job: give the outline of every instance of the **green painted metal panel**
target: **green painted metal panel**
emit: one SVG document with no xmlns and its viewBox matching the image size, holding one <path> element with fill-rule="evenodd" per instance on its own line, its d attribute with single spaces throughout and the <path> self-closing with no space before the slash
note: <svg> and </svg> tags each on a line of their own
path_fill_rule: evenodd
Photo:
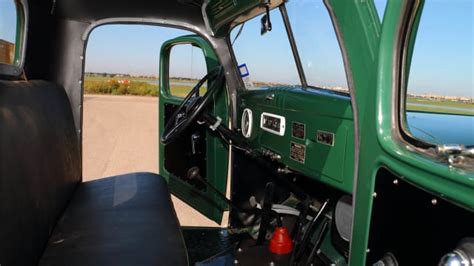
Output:
<svg viewBox="0 0 474 266">
<path fill-rule="evenodd" d="M 322 253 L 326 255 L 329 260 L 331 261 L 332 265 L 339 266 L 343 266 L 347 265 L 347 263 L 345 257 L 338 252 L 335 248 L 332 243 L 331 238 L 328 232 L 322 241 L 322 242 L 320 246 L 320 249 Z M 328 231 L 329 232 L 331 231 L 332 224 L 330 224 Z"/>
<path fill-rule="evenodd" d="M 160 142 L 159 153 L 159 164 L 160 174 L 168 180 L 170 189 L 173 194 L 215 222 L 220 223 L 222 219 L 223 211 L 228 209 L 227 204 L 222 201 L 220 197 L 208 189 L 204 192 L 196 190 L 194 187 L 171 174 L 165 169 L 165 147 Z M 162 46 L 160 54 L 160 93 L 159 108 L 160 120 L 159 122 L 161 135 L 165 125 L 164 116 L 166 104 L 170 104 L 179 105 L 182 99 L 174 96 L 170 94 L 168 78 L 170 52 L 173 46 L 183 44 L 190 44 L 202 49 L 205 59 L 208 71 L 209 71 L 220 65 L 218 59 L 212 47 L 202 38 L 196 35 L 187 35 L 167 41 Z M 206 164 L 207 170 L 207 180 L 223 193 L 226 191 L 228 168 L 228 148 L 223 145 L 219 138 L 208 131 L 206 134 L 207 146 L 207 160 Z M 224 125 L 228 123 L 228 102 L 226 90 L 224 88 L 214 96 L 213 105 L 207 109 L 214 114 L 222 118 Z"/>
<path fill-rule="evenodd" d="M 251 108 L 253 115 L 253 132 L 250 138 L 250 142 L 253 147 L 267 149 L 277 153 L 282 157 L 280 161 L 292 169 L 348 193 L 352 193 L 352 187 L 354 167 L 354 128 L 351 105 L 348 97 L 327 91 L 314 89 L 304 89 L 293 87 L 276 87 L 276 88 L 247 91 L 240 93 L 241 107 L 240 115 L 244 108 Z M 283 137 L 260 129 L 260 117 L 263 112 L 270 113 L 286 117 L 286 129 Z M 290 146 L 292 142 L 304 145 L 306 149 L 305 159 L 304 163 L 293 160 L 290 155 Z M 316 138 L 317 130 L 334 133 L 335 138 L 334 145 L 330 146 L 319 143 Z M 291 133 L 291 127 L 293 122 L 305 124 L 305 139 L 294 138 Z M 272 101 L 265 100 L 266 96 L 271 94 L 276 95 Z"/>
<path fill-rule="evenodd" d="M 355 215 L 354 219 L 350 261 L 352 265 L 365 265 L 371 213 L 373 192 L 376 174 L 382 167 L 387 168 L 400 177 L 439 197 L 445 198 L 456 204 L 472 210 L 474 206 L 474 174 L 459 169 L 455 169 L 421 154 L 398 140 L 398 133 L 394 131 L 395 119 L 394 112 L 398 112 L 393 106 L 395 94 L 393 93 L 395 57 L 394 53 L 397 47 L 396 38 L 399 24 L 402 18 L 403 5 L 410 1 L 389 0 L 385 13 L 383 27 L 380 27 L 379 21 L 373 15 L 375 9 L 371 2 L 327 0 L 335 15 L 337 24 L 345 45 L 353 78 L 359 118 L 360 149 L 358 171 L 358 179 L 355 185 Z"/>
<path fill-rule="evenodd" d="M 394 121 L 394 113 L 399 112 L 395 105 L 395 100 L 391 90 L 398 90 L 398 88 L 394 88 L 395 81 L 395 77 L 390 70 L 396 65 L 394 53 L 397 47 L 396 36 L 398 32 L 398 26 L 401 19 L 403 4 L 397 1 L 389 2 L 390 14 L 384 23 L 384 30 L 380 42 L 380 56 L 378 68 L 378 72 L 387 74 L 378 76 L 376 100 L 376 116 L 380 119 L 375 119 L 377 139 L 386 161 L 390 161 L 397 162 L 398 167 L 394 164 L 393 166 L 399 174 L 404 176 L 412 182 L 437 195 L 474 211 L 474 176 L 472 172 L 452 167 L 447 164 L 422 154 L 402 141 L 397 137 L 398 133 L 392 125 L 399 121 Z M 410 174 L 420 168 L 423 173 L 419 175 Z M 412 39 L 411 45 L 415 44 Z"/>
<path fill-rule="evenodd" d="M 359 149 L 358 178 L 354 184 L 355 205 L 353 231 L 351 243 L 351 252 L 349 260 L 351 265 L 365 265 L 368 231 L 370 220 L 370 212 L 372 205 L 372 193 L 375 174 L 377 167 L 374 160 L 381 152 L 376 142 L 375 121 L 376 123 L 375 108 L 376 70 L 378 55 L 378 47 L 381 30 L 380 21 L 372 1 L 348 1 L 328 0 L 327 3 L 334 16 L 335 21 L 347 58 L 348 69 L 352 76 L 352 83 L 358 115 Z"/>
</svg>

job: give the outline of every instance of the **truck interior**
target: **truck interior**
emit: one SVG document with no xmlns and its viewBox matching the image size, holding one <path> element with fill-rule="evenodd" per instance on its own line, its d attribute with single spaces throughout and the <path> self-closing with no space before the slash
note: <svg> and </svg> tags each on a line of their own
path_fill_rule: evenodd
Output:
<svg viewBox="0 0 474 266">
<path fill-rule="evenodd" d="M 331 33 L 337 38 L 347 86 L 344 92 L 311 85 L 292 28 L 292 18 L 286 8 L 295 1 L 275 0 L 137 0 L 132 2 L 124 0 L 13 0 L 17 11 L 16 42 L 10 59 L 0 62 L 0 265 L 378 265 L 432 265 L 457 259 L 474 265 L 474 183 L 472 146 L 455 150 L 416 139 L 403 130 L 401 88 L 406 81 L 405 73 L 424 1 L 388 0 L 383 19 L 379 18 L 373 1 L 345 0 L 316 0 L 330 19 Z M 89 34 L 96 28 L 108 24 L 143 24 L 184 29 L 194 33 L 166 41 L 160 48 L 159 75 L 159 140 L 159 173 L 130 173 L 86 182 L 82 182 L 82 122 L 84 63 Z M 249 21 L 254 20 L 261 25 L 259 35 L 271 34 L 277 18 L 287 35 L 288 52 L 293 57 L 299 84 L 254 85 L 247 78 L 249 70 L 239 59 L 233 46 Z M 170 50 L 184 44 L 202 49 L 208 73 L 182 98 L 170 93 Z M 218 224 L 228 220 L 224 227 L 206 228 L 181 228 L 170 198 L 171 193 Z"/>
</svg>

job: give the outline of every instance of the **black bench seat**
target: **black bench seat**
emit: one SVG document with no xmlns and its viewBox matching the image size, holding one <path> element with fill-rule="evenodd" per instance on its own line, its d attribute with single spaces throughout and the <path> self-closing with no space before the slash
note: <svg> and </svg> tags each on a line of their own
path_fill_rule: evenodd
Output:
<svg viewBox="0 0 474 266">
<path fill-rule="evenodd" d="M 82 183 L 77 190 L 49 240 L 47 248 L 39 264 L 43 266 L 64 265 L 187 265 L 187 260 L 184 242 L 168 191 L 166 182 L 161 176 L 150 173 L 133 173 Z"/>
<path fill-rule="evenodd" d="M 188 261 L 184 241 L 165 180 L 160 175 L 149 173 L 136 173 L 112 177 L 89 182 L 82 182 L 80 140 L 76 130 L 70 104 L 64 89 L 56 84 L 44 81 L 0 81 L 0 266 L 62 265 L 187 265 Z"/>
</svg>

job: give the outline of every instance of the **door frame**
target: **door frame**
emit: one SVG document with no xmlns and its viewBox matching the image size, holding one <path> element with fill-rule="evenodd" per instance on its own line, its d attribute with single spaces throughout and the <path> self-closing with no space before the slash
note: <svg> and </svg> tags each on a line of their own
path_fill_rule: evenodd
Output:
<svg viewBox="0 0 474 266">
<path fill-rule="evenodd" d="M 159 172 L 168 182 L 171 192 L 180 199 L 210 219 L 220 224 L 222 220 L 224 211 L 228 210 L 228 205 L 223 201 L 221 197 L 209 189 L 202 191 L 195 188 L 185 181 L 167 171 L 164 164 L 165 156 L 165 146 L 159 143 Z M 159 131 L 161 135 L 165 125 L 165 105 L 169 104 L 178 105 L 182 102 L 182 98 L 171 95 L 169 85 L 169 72 L 170 54 L 173 47 L 179 45 L 189 44 L 201 49 L 205 57 L 207 69 L 209 71 L 220 65 L 217 55 L 211 45 L 201 37 L 197 35 L 186 35 L 166 41 L 162 46 L 160 53 L 160 86 L 159 109 Z M 227 187 L 229 155 L 228 147 L 221 142 L 219 138 L 208 130 L 206 130 L 207 148 L 206 154 L 207 180 L 217 188 L 221 193 L 225 194 Z M 210 109 L 214 114 L 222 119 L 222 123 L 227 125 L 229 120 L 228 99 L 226 88 L 222 88 L 214 97 Z"/>
</svg>

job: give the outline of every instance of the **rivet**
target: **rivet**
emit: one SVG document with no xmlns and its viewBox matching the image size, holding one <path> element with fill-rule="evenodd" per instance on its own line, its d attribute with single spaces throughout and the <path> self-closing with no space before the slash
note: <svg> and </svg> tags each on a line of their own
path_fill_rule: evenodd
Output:
<svg viewBox="0 0 474 266">
<path fill-rule="evenodd" d="M 82 80 L 79 80 L 79 84 L 82 84 Z"/>
<path fill-rule="evenodd" d="M 275 264 L 273 261 L 269 263 L 270 266 L 274 266 Z"/>
<path fill-rule="evenodd" d="M 242 252 L 243 251 L 242 248 L 238 248 L 238 252 Z"/>
<path fill-rule="evenodd" d="M 80 58 L 80 60 L 83 60 L 84 58 L 85 57 L 81 55 Z"/>
<path fill-rule="evenodd" d="M 394 179 L 393 182 L 393 184 L 398 185 L 399 182 L 398 179 Z"/>
<path fill-rule="evenodd" d="M 373 192 L 373 197 L 376 198 L 377 197 L 377 193 L 375 192 Z"/>
<path fill-rule="evenodd" d="M 234 261 L 234 264 L 238 264 L 239 262 L 236 258 Z"/>
<path fill-rule="evenodd" d="M 434 197 L 431 201 L 432 205 L 436 205 L 437 203 L 437 199 L 435 198 Z"/>
<path fill-rule="evenodd" d="M 366 253 L 369 253 L 370 251 L 370 249 L 368 249 L 367 248 Z"/>
</svg>

